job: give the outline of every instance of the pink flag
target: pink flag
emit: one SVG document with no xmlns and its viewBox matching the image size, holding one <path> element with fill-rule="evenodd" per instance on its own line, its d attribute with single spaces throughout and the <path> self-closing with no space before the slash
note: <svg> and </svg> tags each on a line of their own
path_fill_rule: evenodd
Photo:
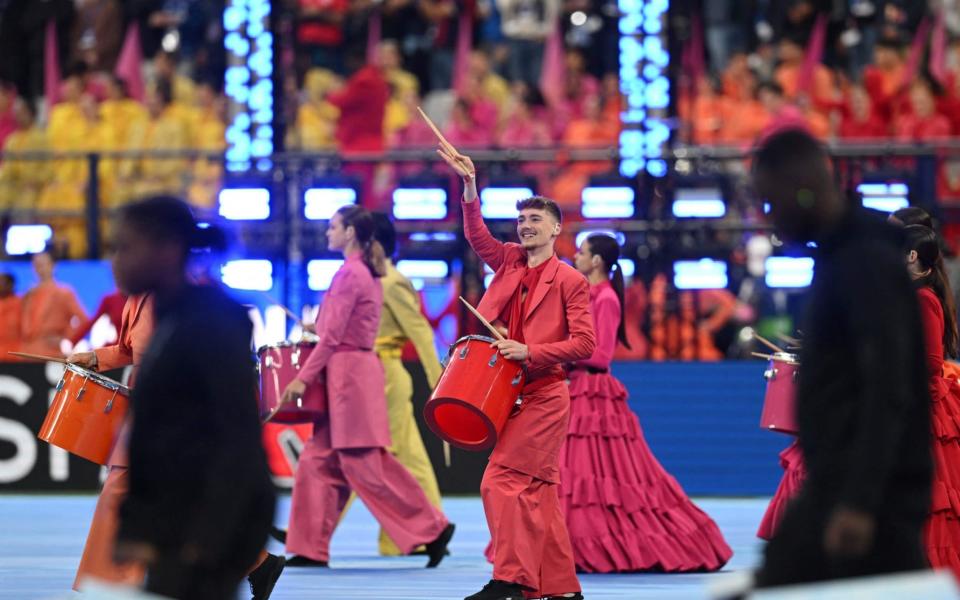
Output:
<svg viewBox="0 0 960 600">
<path fill-rule="evenodd" d="M 134 21 L 128 27 L 125 38 L 115 69 L 115 74 L 125 82 L 130 97 L 141 102 L 145 95 L 145 87 L 143 79 L 141 66 L 143 62 L 143 58 L 138 23 Z"/>
<path fill-rule="evenodd" d="M 911 44 L 901 85 L 903 87 L 909 86 L 917 75 L 928 37 L 930 33 L 931 25 L 930 21 L 928 17 L 924 17 L 919 26 Z"/>
<path fill-rule="evenodd" d="M 47 22 L 45 34 L 44 57 L 44 91 L 48 116 L 52 108 L 59 98 L 60 82 L 61 78 L 59 62 L 56 23 L 54 19 Z"/>
<path fill-rule="evenodd" d="M 696 90 L 696 83 L 706 73 L 706 69 L 704 47 L 704 32 L 702 22 L 698 13 L 694 13 L 692 17 L 691 28 L 691 37 L 689 41 L 689 73 Z"/>
<path fill-rule="evenodd" d="M 813 77 L 816 66 L 822 61 L 825 43 L 827 26 L 827 14 L 821 13 L 817 18 L 807 45 L 803 61 L 798 77 L 798 81 L 797 88 L 798 94 L 809 94 L 813 83 Z"/>
<path fill-rule="evenodd" d="M 377 58 L 377 53 L 379 45 L 381 41 L 382 34 L 381 30 L 382 24 L 382 18 L 379 10 L 375 10 L 371 16 L 368 26 L 368 36 L 366 53 L 367 63 L 375 63 Z"/>
<path fill-rule="evenodd" d="M 932 76 L 941 84 L 946 84 L 947 77 L 946 54 L 947 39 L 944 14 L 942 6 L 937 14 L 933 29 L 931 36 L 930 46 L 929 69 Z"/>
<path fill-rule="evenodd" d="M 453 88 L 458 96 L 462 94 L 466 85 L 470 52 L 472 48 L 472 32 L 473 15 L 470 6 L 463 6 L 459 15 L 456 45 L 453 67 Z"/>
<path fill-rule="evenodd" d="M 544 98 L 549 106 L 560 106 L 563 102 L 563 91 L 565 84 L 564 52 L 561 27 L 558 19 L 553 30 L 546 40 L 539 86 Z"/>
</svg>

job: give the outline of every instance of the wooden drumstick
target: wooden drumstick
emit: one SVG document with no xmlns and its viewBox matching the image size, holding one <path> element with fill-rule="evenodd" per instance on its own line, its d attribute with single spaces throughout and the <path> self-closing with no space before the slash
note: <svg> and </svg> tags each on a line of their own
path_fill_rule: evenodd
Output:
<svg viewBox="0 0 960 600">
<path fill-rule="evenodd" d="M 772 360 L 774 357 L 771 355 L 760 353 L 754 352 L 750 352 L 751 356 L 762 358 L 768 360 Z"/>
<path fill-rule="evenodd" d="M 466 164 L 459 158 L 459 153 L 453 145 L 448 142 L 439 129 L 420 107 L 418 105 L 417 109 L 419 113 L 434 133 L 435 134 L 444 150 L 453 155 L 454 160 L 466 168 Z"/>
<path fill-rule="evenodd" d="M 38 361 L 49 362 L 54 362 L 62 364 L 67 364 L 67 360 L 61 357 L 55 357 L 35 354 L 12 351 L 8 351 L 8 354 L 21 358 Z"/>
<path fill-rule="evenodd" d="M 785 351 L 765 338 L 761 336 L 754 331 L 752 335 L 755 339 L 763 344 L 772 350 L 779 353 L 784 353 Z"/>
<path fill-rule="evenodd" d="M 488 330 L 498 341 L 504 341 L 507 339 L 491 324 L 467 301 L 462 296 L 458 296 L 460 300 L 467 308 Z"/>
<path fill-rule="evenodd" d="M 778 332 L 776 335 L 779 340 L 791 346 L 800 347 L 802 342 L 797 339 L 792 337 Z"/>
<path fill-rule="evenodd" d="M 262 292 L 261 295 L 272 303 L 278 306 L 293 320 L 300 326 L 303 327 L 303 323 L 299 316 L 290 309 L 277 301 L 271 296 L 265 292 Z"/>
</svg>

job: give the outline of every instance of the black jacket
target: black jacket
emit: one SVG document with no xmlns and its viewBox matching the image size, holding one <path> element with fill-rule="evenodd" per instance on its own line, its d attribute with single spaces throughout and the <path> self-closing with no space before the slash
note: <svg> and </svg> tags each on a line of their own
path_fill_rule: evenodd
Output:
<svg viewBox="0 0 960 600">
<path fill-rule="evenodd" d="M 132 395 L 133 424 L 129 448 L 130 492 L 121 509 L 120 539 L 150 542 L 164 553 L 177 555 L 192 545 L 208 565 L 236 564 L 246 567 L 263 547 L 273 513 L 275 498 L 262 445 L 256 398 L 256 380 L 250 354 L 251 324 L 243 308 L 215 287 L 187 287 L 177 297 L 156 307 L 156 325 Z"/>
<path fill-rule="evenodd" d="M 932 469 L 930 433 L 930 406 L 921 323 L 914 290 L 906 270 L 900 231 L 863 209 L 855 209 L 833 233 L 820 241 L 806 327 L 804 331 L 798 398 L 799 440 L 807 463 L 809 492 L 828 505 L 843 504 L 877 514 L 923 519 L 929 510 Z"/>
</svg>

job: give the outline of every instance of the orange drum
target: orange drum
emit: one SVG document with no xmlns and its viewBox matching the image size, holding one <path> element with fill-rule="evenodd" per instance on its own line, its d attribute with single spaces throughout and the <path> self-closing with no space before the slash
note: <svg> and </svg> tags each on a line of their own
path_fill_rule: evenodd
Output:
<svg viewBox="0 0 960 600">
<path fill-rule="evenodd" d="M 435 434 L 452 445 L 467 450 L 483 450 L 494 446 L 513 408 L 518 404 L 526 373 L 520 363 L 506 359 L 491 345 L 495 340 L 482 336 L 465 336 L 457 341 L 451 348 L 444 371 L 424 410 L 426 423 Z"/>
<path fill-rule="evenodd" d="M 791 434 L 796 434 L 798 430 L 796 422 L 795 405 L 797 381 L 799 376 L 800 363 L 798 355 L 785 353 L 774 353 L 764 374 L 767 384 L 763 410 L 761 417 L 761 428 Z"/>
<path fill-rule="evenodd" d="M 127 387 L 116 381 L 97 373 L 69 363 L 58 385 L 47 415 L 38 435 L 40 439 L 78 456 L 99 464 L 106 464 L 117 440 L 128 410 L 130 392 Z"/>
<path fill-rule="evenodd" d="M 287 385 L 294 380 L 315 346 L 315 343 L 301 341 L 300 343 L 286 342 L 261 347 L 258 351 L 260 382 L 259 406 L 261 418 L 267 417 L 278 404 Z M 304 396 L 295 403 L 290 403 L 283 407 L 271 421 L 279 423 L 308 423 L 316 420 L 327 412 L 327 404 L 325 380 L 322 374 L 320 380 L 307 386 Z"/>
</svg>

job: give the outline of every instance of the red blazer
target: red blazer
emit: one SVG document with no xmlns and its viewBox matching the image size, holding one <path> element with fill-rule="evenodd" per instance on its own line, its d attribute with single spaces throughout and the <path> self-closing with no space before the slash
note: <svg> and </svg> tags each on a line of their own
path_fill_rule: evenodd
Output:
<svg viewBox="0 0 960 600">
<path fill-rule="evenodd" d="M 561 364 L 590 358 L 595 348 L 595 334 L 590 308 L 589 286 L 584 276 L 568 265 L 561 262 L 555 255 L 549 259 L 524 316 L 524 336 L 529 352 L 527 364 L 532 374 L 537 371 L 559 371 Z M 480 201 L 470 203 L 462 202 L 466 238 L 479 257 L 496 272 L 478 307 L 479 312 L 489 321 L 494 321 L 502 314 L 519 286 L 526 267 L 528 253 L 517 243 L 501 243 L 491 235 L 484 222 L 480 210 Z"/>
</svg>

